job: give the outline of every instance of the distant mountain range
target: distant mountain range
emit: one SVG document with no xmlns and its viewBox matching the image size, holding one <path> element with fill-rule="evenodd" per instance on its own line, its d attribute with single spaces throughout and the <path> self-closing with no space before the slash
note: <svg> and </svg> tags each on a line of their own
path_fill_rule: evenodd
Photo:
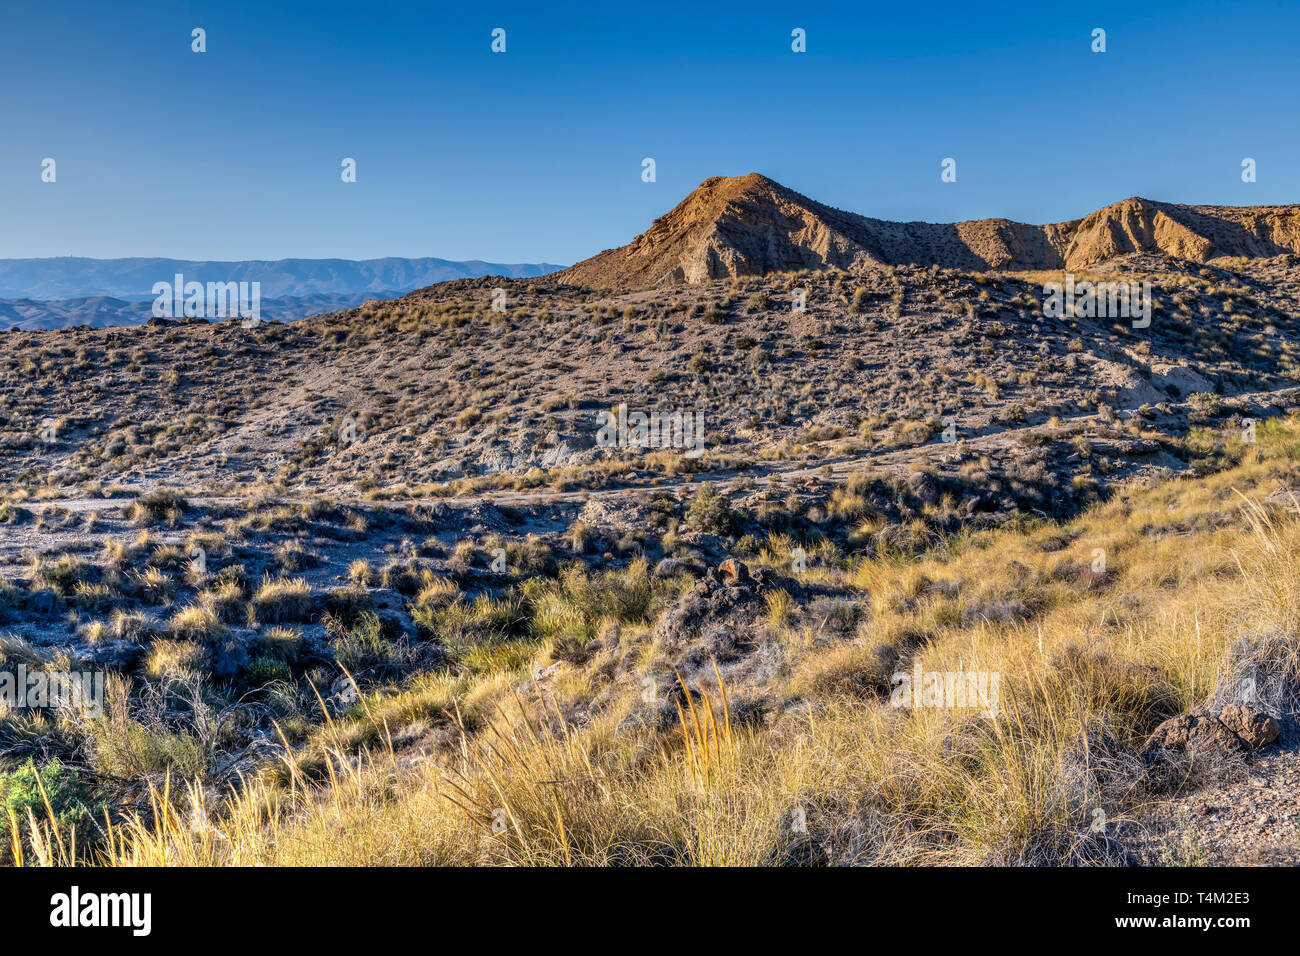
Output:
<svg viewBox="0 0 1300 956">
<path fill-rule="evenodd" d="M 630 289 L 781 271 L 834 268 L 854 270 L 891 265 L 935 265 L 969 271 L 1021 271 L 1082 269 L 1131 253 L 1150 253 L 1203 263 L 1219 257 L 1268 257 L 1300 253 L 1300 205 L 1238 207 L 1181 205 L 1133 197 L 1100 209 L 1079 220 L 1035 226 L 999 218 L 946 224 L 883 221 L 825 206 L 757 173 L 741 177 L 711 177 L 626 246 L 603 252 L 556 274 L 557 281 L 599 288 Z"/>
<path fill-rule="evenodd" d="M 154 258 L 99 259 L 62 257 L 38 259 L 0 259 L 0 328 L 44 329 L 88 325 L 95 327 L 141 324 L 150 317 L 155 282 L 172 282 L 178 272 L 189 282 L 260 282 L 262 319 L 283 321 L 354 307 L 369 299 L 390 298 L 443 281 L 494 275 L 516 278 L 540 277 L 563 267 L 553 264 L 506 264 L 481 261 L 452 261 L 434 258 L 388 258 L 364 260 L 303 259 L 232 261 L 201 261 Z"/>
<path fill-rule="evenodd" d="M 137 325 L 147 322 L 152 316 L 153 298 L 126 300 L 108 296 L 80 296 L 67 299 L 43 301 L 28 298 L 0 300 L 0 331 L 10 328 L 30 330 L 68 328 L 84 325 L 94 328 Z M 396 298 L 411 290 L 389 290 L 373 293 L 317 293 L 308 295 L 262 298 L 260 305 L 260 318 L 265 321 L 291 321 L 313 315 L 353 308 L 373 299 Z"/>
</svg>

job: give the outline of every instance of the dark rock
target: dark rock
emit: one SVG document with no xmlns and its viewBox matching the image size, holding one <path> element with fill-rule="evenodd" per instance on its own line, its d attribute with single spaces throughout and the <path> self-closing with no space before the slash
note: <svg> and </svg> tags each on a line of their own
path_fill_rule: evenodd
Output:
<svg viewBox="0 0 1300 956">
<path fill-rule="evenodd" d="M 1253 750 L 1276 741 L 1280 734 L 1279 722 L 1259 709 L 1240 704 L 1231 704 L 1224 707 L 1218 715 L 1219 721 L 1241 740 L 1246 749 Z"/>
<path fill-rule="evenodd" d="M 1230 750 L 1255 750 L 1278 739 L 1280 728 L 1277 721 L 1259 709 L 1240 704 L 1225 706 L 1217 715 L 1204 711 L 1195 711 L 1168 719 L 1159 725 L 1148 740 L 1144 749 L 1181 749 L 1189 747 L 1212 746 Z"/>
<path fill-rule="evenodd" d="M 1213 716 L 1205 715 L 1183 714 L 1166 720 L 1157 727 L 1143 749 L 1182 749 L 1192 746 L 1212 745 L 1236 750 L 1240 745 L 1234 735 Z"/>
<path fill-rule="evenodd" d="M 908 476 L 906 481 L 908 493 L 924 505 L 935 505 L 939 500 L 939 490 L 933 478 L 925 472 L 917 472 Z"/>
<path fill-rule="evenodd" d="M 235 634 L 211 649 L 210 670 L 213 676 L 220 680 L 232 680 L 245 670 L 250 660 L 247 637 Z"/>
</svg>

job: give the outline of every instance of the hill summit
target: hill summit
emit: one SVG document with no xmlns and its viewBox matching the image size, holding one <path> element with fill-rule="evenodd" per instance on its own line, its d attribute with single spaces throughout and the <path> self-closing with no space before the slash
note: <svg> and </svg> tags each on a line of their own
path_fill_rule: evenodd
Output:
<svg viewBox="0 0 1300 956">
<path fill-rule="evenodd" d="M 999 218 L 945 224 L 881 221 L 823 205 L 758 173 L 738 177 L 711 177 L 628 245 L 603 252 L 556 274 L 558 280 L 598 288 L 628 289 L 799 269 L 858 268 L 886 265 L 932 265 L 967 270 L 1026 271 L 1048 269 L 1083 269 L 1129 253 L 1159 254 L 1199 262 L 1234 256 L 1257 258 L 1300 252 L 1300 205 L 1244 207 L 1178 205 L 1132 197 L 1073 221 L 1036 226 Z"/>
</svg>

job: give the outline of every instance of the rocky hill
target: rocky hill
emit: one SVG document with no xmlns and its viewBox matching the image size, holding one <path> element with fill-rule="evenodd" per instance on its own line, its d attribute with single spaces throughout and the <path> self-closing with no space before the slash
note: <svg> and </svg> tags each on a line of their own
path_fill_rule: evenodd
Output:
<svg viewBox="0 0 1300 956">
<path fill-rule="evenodd" d="M 754 172 L 742 177 L 712 177 L 625 247 L 605 251 L 558 273 L 560 281 L 603 288 L 630 289 L 781 271 L 832 268 L 854 270 L 883 265 L 931 265 L 964 270 L 1033 271 L 1051 269 L 1084 269 L 1126 254 L 1150 253 L 1203 263 L 1222 257 L 1264 258 L 1300 251 L 1300 206 L 1234 207 L 1177 205 L 1133 197 L 1069 222 L 1033 226 L 1000 218 L 946 224 L 890 222 L 845 212 L 817 202 Z"/>
</svg>

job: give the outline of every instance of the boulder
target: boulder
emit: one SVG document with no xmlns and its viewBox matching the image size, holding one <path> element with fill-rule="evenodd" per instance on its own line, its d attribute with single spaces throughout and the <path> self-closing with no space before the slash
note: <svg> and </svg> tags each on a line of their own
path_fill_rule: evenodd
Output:
<svg viewBox="0 0 1300 956">
<path fill-rule="evenodd" d="M 1228 749 L 1237 749 L 1240 745 L 1235 736 L 1217 718 L 1208 715 L 1182 714 L 1164 721 L 1153 732 L 1144 749 L 1184 749 L 1190 746 L 1211 745 Z"/>
<path fill-rule="evenodd" d="M 1277 720 L 1259 709 L 1240 704 L 1226 705 L 1220 712 L 1218 718 L 1221 723 L 1241 740 L 1246 749 L 1253 750 L 1276 741 L 1280 734 L 1280 726 Z"/>
<path fill-rule="evenodd" d="M 1278 722 L 1262 710 L 1242 704 L 1226 705 L 1218 714 L 1195 711 L 1168 719 L 1159 725 L 1148 740 L 1144 749 L 1183 749 L 1189 747 L 1211 746 L 1232 750 L 1254 750 L 1276 741 L 1281 731 Z"/>
<path fill-rule="evenodd" d="M 742 562 L 737 561 L 733 558 L 728 558 L 719 565 L 717 573 L 719 581 L 726 587 L 734 587 L 749 581 L 750 577 L 747 566 Z"/>
</svg>

